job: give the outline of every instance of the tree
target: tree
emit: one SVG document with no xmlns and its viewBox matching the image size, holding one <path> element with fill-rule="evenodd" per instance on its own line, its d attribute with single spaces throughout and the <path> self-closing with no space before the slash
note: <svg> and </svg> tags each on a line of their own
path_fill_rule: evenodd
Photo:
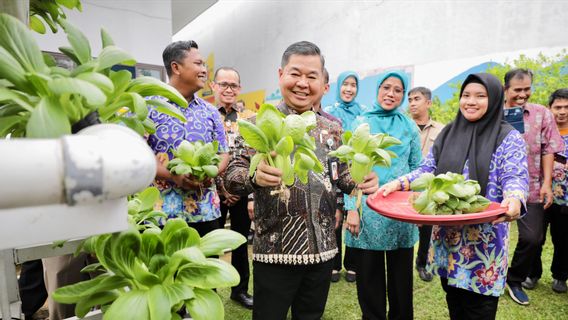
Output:
<svg viewBox="0 0 568 320">
<path fill-rule="evenodd" d="M 487 72 L 492 74 L 502 81 L 506 72 L 514 68 L 522 68 L 529 69 L 535 74 L 532 83 L 533 88 L 530 102 L 548 106 L 548 99 L 551 93 L 560 88 L 568 88 L 568 52 L 563 49 L 560 53 L 551 56 L 547 56 L 541 53 L 533 59 L 522 54 L 510 63 L 506 62 L 502 65 L 497 65 L 488 69 Z M 439 98 L 434 97 L 432 106 L 430 110 L 433 119 L 442 123 L 448 123 L 454 119 L 459 107 L 459 90 L 462 82 L 449 85 L 455 89 L 453 96 L 442 103 Z"/>
</svg>

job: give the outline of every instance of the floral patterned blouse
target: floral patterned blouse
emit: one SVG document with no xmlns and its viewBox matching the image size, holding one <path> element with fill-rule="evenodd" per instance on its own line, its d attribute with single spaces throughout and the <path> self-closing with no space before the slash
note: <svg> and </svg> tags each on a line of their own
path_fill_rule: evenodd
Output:
<svg viewBox="0 0 568 320">
<path fill-rule="evenodd" d="M 448 285 L 488 296 L 500 296 L 504 290 L 508 267 L 509 223 L 505 222 L 494 225 L 489 223 L 459 226 L 434 226 L 428 256 L 428 269 L 441 277 L 448 279 Z M 528 192 L 528 173 L 526 147 L 525 141 L 518 131 L 513 130 L 506 137 L 493 154 L 491 161 L 486 196 L 491 201 L 500 202 L 506 197 L 519 199 L 525 208 Z M 420 168 L 405 176 L 411 182 L 425 172 L 433 173 L 436 169 L 436 162 L 431 151 L 421 164 Z M 463 173 L 466 178 L 470 175 L 467 161 Z"/>
<path fill-rule="evenodd" d="M 213 106 L 195 95 L 187 108 L 182 108 L 165 98 L 158 96 L 145 98 L 148 99 L 159 99 L 171 104 L 182 112 L 188 121 L 184 124 L 179 120 L 168 115 L 161 113 L 150 107 L 148 118 L 156 124 L 156 132 L 148 136 L 148 143 L 164 166 L 173 158 L 172 150 L 176 148 L 184 139 L 191 142 L 201 140 L 207 143 L 215 140 L 219 141 L 219 153 L 228 152 L 228 148 L 223 125 L 218 110 Z M 189 223 L 212 221 L 220 217 L 220 201 L 214 184 L 200 192 L 183 190 L 177 187 L 171 181 L 157 180 L 153 183 L 161 192 L 161 201 L 156 207 L 166 213 L 169 218 L 182 217 Z"/>
<path fill-rule="evenodd" d="M 568 182 L 566 165 L 558 162 L 554 162 L 553 181 L 552 185 L 554 196 L 554 202 L 555 204 L 564 206 L 568 205 Z M 565 144 L 565 151 L 560 154 L 568 157 L 568 129 L 564 129 L 559 131 Z"/>
</svg>

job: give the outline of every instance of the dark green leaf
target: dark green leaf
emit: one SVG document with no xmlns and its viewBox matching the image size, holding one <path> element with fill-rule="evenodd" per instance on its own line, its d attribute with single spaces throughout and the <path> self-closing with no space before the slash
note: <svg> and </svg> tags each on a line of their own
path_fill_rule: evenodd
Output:
<svg viewBox="0 0 568 320">
<path fill-rule="evenodd" d="M 149 229 L 144 232 L 141 236 L 141 243 L 139 255 L 140 259 L 149 266 L 151 261 L 152 257 L 157 254 L 164 254 L 165 248 L 164 250 L 164 245 L 161 239 L 159 234 Z"/>
<path fill-rule="evenodd" d="M 134 275 L 134 279 L 139 283 L 145 286 L 149 287 L 160 284 L 161 282 L 160 278 L 156 274 L 149 272 L 148 268 L 142 263 L 138 260 L 136 258 L 132 267 L 132 274 Z"/>
<path fill-rule="evenodd" d="M 120 289 L 130 285 L 129 281 L 119 276 L 104 274 L 96 277 L 96 278 L 59 288 L 53 292 L 53 299 L 59 302 L 70 304 L 75 303 L 83 298 L 87 297 L 96 293 L 118 289 Z"/>
<path fill-rule="evenodd" d="M 82 318 L 92 309 L 90 308 L 100 305 L 104 305 L 109 303 L 117 299 L 120 295 L 115 291 L 102 291 L 104 292 L 99 292 L 81 299 L 77 303 L 75 307 L 75 313 L 77 317 Z"/>
<path fill-rule="evenodd" d="M 79 0 L 56 0 L 57 3 L 64 6 L 69 9 L 73 9 L 76 7 L 80 10 Z"/>
<path fill-rule="evenodd" d="M 73 48 L 69 47 L 59 47 L 58 49 L 65 55 L 71 59 L 74 63 L 78 65 L 82 63 L 81 62 L 77 56 L 77 55 Z M 94 70 L 94 65 L 93 68 Z"/>
<path fill-rule="evenodd" d="M 159 273 L 160 269 L 169 264 L 170 258 L 162 254 L 155 254 L 155 255 L 151 257 L 149 265 L 149 271 L 153 273 Z M 163 278 L 160 279 L 164 280 Z M 167 274 L 167 269 L 166 272 Z"/>
</svg>

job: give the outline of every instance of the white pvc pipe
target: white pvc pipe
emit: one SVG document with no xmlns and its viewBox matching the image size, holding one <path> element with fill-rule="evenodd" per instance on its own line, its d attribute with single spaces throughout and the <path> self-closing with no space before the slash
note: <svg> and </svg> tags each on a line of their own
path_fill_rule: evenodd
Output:
<svg viewBox="0 0 568 320">
<path fill-rule="evenodd" d="M 62 150 L 60 141 L 53 139 L 49 140 L 11 139 L 9 140 L 0 140 L 0 208 L 8 208 L 24 206 L 34 206 L 46 204 L 62 203 L 64 199 Z"/>
<path fill-rule="evenodd" d="M 26 207 L 62 203 L 72 205 L 101 203 L 105 200 L 115 199 L 135 193 L 149 185 L 156 175 L 156 162 L 154 154 L 144 139 L 126 127 L 110 124 L 101 124 L 84 129 L 77 135 L 64 136 L 60 139 L 20 139 L 0 140 L 0 208 Z"/>
</svg>

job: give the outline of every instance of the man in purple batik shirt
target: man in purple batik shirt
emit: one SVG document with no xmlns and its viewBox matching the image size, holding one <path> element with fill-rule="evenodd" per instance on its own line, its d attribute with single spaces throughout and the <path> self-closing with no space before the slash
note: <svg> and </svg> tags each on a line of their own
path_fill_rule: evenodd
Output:
<svg viewBox="0 0 568 320">
<path fill-rule="evenodd" d="M 190 102 L 187 108 L 182 108 L 162 97 L 152 97 L 148 99 L 160 99 L 181 111 L 188 121 L 184 123 L 171 116 L 157 112 L 154 108 L 150 106 L 149 118 L 156 124 L 156 132 L 148 136 L 148 143 L 157 156 L 158 168 L 155 183 L 161 194 L 160 208 L 171 218 L 181 217 L 202 236 L 211 231 L 218 228 L 218 223 L 220 216 L 220 202 L 214 181 L 210 178 L 198 183 L 191 175 L 174 175 L 167 170 L 167 162 L 173 158 L 172 150 L 185 140 L 192 142 L 201 140 L 206 143 L 218 141 L 222 160 L 219 166 L 219 172 L 225 171 L 228 161 L 228 148 L 223 125 L 218 111 L 215 107 L 198 97 L 195 93 L 204 87 L 207 76 L 207 71 L 196 43 L 192 40 L 175 42 L 166 47 L 163 53 L 163 60 L 170 80 L 169 84 L 176 89 Z"/>
</svg>

